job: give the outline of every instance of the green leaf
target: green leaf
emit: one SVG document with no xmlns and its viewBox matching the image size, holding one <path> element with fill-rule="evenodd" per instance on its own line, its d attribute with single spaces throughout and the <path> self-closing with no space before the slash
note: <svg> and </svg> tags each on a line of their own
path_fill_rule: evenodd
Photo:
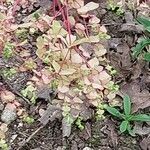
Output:
<svg viewBox="0 0 150 150">
<path fill-rule="evenodd" d="M 148 61 L 149 63 L 150 61 L 150 53 L 148 52 L 144 54 L 144 60 Z"/>
<path fill-rule="evenodd" d="M 145 46 L 150 45 L 150 39 L 146 38 L 148 39 L 144 39 L 139 43 L 132 49 L 133 53 L 132 52 L 133 57 L 136 57 L 137 58 L 140 53 L 141 55 L 143 48 L 144 50 Z"/>
<path fill-rule="evenodd" d="M 131 112 L 131 101 L 129 96 L 127 95 L 126 94 L 123 98 L 124 112 L 126 116 L 129 116 Z"/>
<path fill-rule="evenodd" d="M 142 16 L 142 17 L 137 18 L 137 20 L 140 24 L 144 26 L 145 29 L 149 32 L 150 32 L 150 18 L 147 18 Z"/>
<path fill-rule="evenodd" d="M 120 125 L 120 132 L 122 133 L 126 131 L 127 129 L 128 123 L 130 122 L 126 121 L 123 121 Z"/>
<path fill-rule="evenodd" d="M 145 122 L 143 121 L 148 122 L 150 121 L 150 115 L 142 114 L 137 114 L 139 115 L 135 115 L 130 118 L 130 120 L 135 121 L 140 121 Z"/>
<path fill-rule="evenodd" d="M 109 113 L 119 118 L 123 118 L 123 114 L 122 114 L 115 108 L 107 106 L 106 109 Z"/>
<path fill-rule="evenodd" d="M 131 136 L 135 136 L 135 134 L 134 130 L 131 129 L 131 125 L 128 123 L 127 129 L 129 133 Z"/>
</svg>

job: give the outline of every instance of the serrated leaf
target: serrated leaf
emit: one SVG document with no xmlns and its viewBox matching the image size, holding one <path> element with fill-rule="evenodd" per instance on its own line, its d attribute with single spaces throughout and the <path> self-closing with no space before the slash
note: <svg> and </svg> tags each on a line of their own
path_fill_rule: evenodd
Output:
<svg viewBox="0 0 150 150">
<path fill-rule="evenodd" d="M 127 129 L 130 135 L 135 137 L 135 133 L 133 129 L 131 129 L 131 126 L 129 122 L 127 128 Z"/>
<path fill-rule="evenodd" d="M 107 105 L 106 109 L 108 112 L 114 116 L 118 117 L 119 118 L 123 118 L 123 114 L 122 114 L 115 108 L 108 106 Z"/>
<path fill-rule="evenodd" d="M 148 52 L 144 54 L 144 60 L 148 61 L 149 63 L 150 61 L 150 53 Z"/>
<path fill-rule="evenodd" d="M 129 96 L 127 95 L 126 94 L 123 98 L 124 112 L 126 116 L 129 116 L 131 112 L 131 101 Z"/>
<path fill-rule="evenodd" d="M 133 51 L 132 55 L 135 57 L 139 57 L 137 56 L 141 53 L 145 46 L 150 45 L 150 39 L 146 38 L 148 39 L 144 39 L 139 43 L 132 49 Z"/>
<path fill-rule="evenodd" d="M 150 122 L 150 115 L 142 114 L 137 114 L 139 115 L 135 115 L 130 118 L 131 121 L 139 121 L 146 122 Z"/>
<path fill-rule="evenodd" d="M 126 131 L 127 129 L 128 123 L 130 122 L 126 121 L 123 121 L 120 125 L 120 132 L 122 133 Z"/>
</svg>

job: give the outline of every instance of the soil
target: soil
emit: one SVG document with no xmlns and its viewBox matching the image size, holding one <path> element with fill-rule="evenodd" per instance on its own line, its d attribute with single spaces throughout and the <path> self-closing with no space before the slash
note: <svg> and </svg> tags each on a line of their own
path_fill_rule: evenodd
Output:
<svg viewBox="0 0 150 150">
<path fill-rule="evenodd" d="M 132 137 L 127 134 L 121 134 L 118 129 L 119 123 L 111 118 L 104 119 L 103 121 L 97 121 L 93 118 L 90 119 L 84 122 L 85 128 L 82 130 L 79 129 L 73 124 L 71 136 L 67 138 L 62 138 L 62 124 L 60 119 L 49 121 L 49 123 L 44 126 L 38 121 L 37 121 L 30 125 L 23 123 L 19 118 L 11 124 L 7 133 L 7 141 L 10 146 L 10 150 L 82 150 L 86 147 L 89 147 L 94 150 L 142 150 L 140 144 L 143 138 L 148 137 L 144 135 Z M 140 62 L 131 60 L 130 50 L 135 43 L 139 34 L 135 31 L 131 32 L 121 31 L 120 30 L 123 24 L 127 23 L 124 16 L 117 16 L 114 12 L 106 10 L 106 3 L 104 0 L 103 2 L 99 2 L 101 7 L 98 11 L 101 24 L 106 26 L 109 34 L 112 37 L 110 41 L 102 41 L 106 46 L 108 51 L 107 56 L 112 66 L 118 71 L 118 76 L 113 78 L 119 83 L 121 87 L 127 85 L 135 80 L 140 84 L 142 79 L 142 83 L 149 92 L 150 90 L 150 81 L 143 80 L 146 78 L 148 79 L 150 66 L 145 61 L 143 66 Z M 29 72 L 18 74 L 12 79 L 7 79 L 1 75 L 0 84 L 5 87 L 9 90 L 16 94 L 25 108 L 34 118 L 38 120 L 39 116 L 38 115 L 37 108 L 46 108 L 48 103 L 47 100 L 39 99 L 35 106 L 31 106 L 27 103 L 23 101 L 18 93 L 23 87 L 31 75 L 32 74 Z M 34 8 L 28 8 L 22 15 L 22 10 L 18 9 L 21 15 L 18 15 L 17 22 L 20 23 L 24 17 L 28 16 L 31 12 L 35 11 L 40 8 L 39 4 L 35 4 Z M 0 57 L 0 65 L 3 68 L 21 64 L 20 60 L 12 59 L 7 65 Z M 122 45 L 126 48 L 124 49 L 120 49 L 115 45 Z M 139 67 L 138 69 L 140 73 L 137 76 L 136 69 L 137 65 Z M 124 54 L 123 50 L 127 51 L 128 48 L 128 54 Z M 35 135 L 31 136 L 32 133 L 36 132 L 38 131 Z M 30 136 L 31 138 L 29 141 L 26 141 Z M 128 11 L 133 15 L 133 11 L 132 13 L 129 9 Z M 33 37 L 30 42 L 34 41 Z M 123 61 L 126 57 L 126 62 Z M 126 63 L 126 66 L 122 66 Z M 84 150 L 90 150 L 89 148 Z M 25 141 L 24 145 L 23 141 Z"/>
</svg>

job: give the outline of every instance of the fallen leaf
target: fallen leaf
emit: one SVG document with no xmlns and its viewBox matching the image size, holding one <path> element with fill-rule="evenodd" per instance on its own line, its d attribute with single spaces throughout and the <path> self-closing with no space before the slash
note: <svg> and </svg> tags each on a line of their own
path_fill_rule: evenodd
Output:
<svg viewBox="0 0 150 150">
<path fill-rule="evenodd" d="M 143 109 L 149 107 L 150 105 L 150 95 L 149 91 L 145 89 L 143 90 L 141 90 L 142 88 L 139 82 L 137 81 L 139 80 L 134 80 L 133 82 L 124 84 L 125 85 L 122 85 L 120 89 L 121 89 L 121 92 L 128 94 L 131 98 L 131 100 L 133 104 L 132 112 L 133 110 L 133 112 L 137 112 L 139 109 Z"/>
<path fill-rule="evenodd" d="M 15 95 L 11 92 L 7 90 L 3 90 L 5 91 L 1 91 L 0 97 L 3 103 L 7 103 L 11 102 L 15 100 Z"/>
</svg>

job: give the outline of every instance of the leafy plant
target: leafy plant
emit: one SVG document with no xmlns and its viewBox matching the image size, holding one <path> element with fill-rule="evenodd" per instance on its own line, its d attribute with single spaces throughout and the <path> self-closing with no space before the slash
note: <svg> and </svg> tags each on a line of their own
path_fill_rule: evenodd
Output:
<svg viewBox="0 0 150 150">
<path fill-rule="evenodd" d="M 70 113 L 71 108 L 66 104 L 64 104 L 64 106 L 62 108 L 63 112 L 62 113 L 63 117 L 64 117 L 68 124 L 72 124 L 74 121 Z"/>
<path fill-rule="evenodd" d="M 83 130 L 84 129 L 84 125 L 82 123 L 83 118 L 82 117 L 78 117 L 75 122 L 75 123 L 80 130 Z"/>
<path fill-rule="evenodd" d="M 120 4 L 115 2 L 116 1 L 111 0 L 107 1 L 109 2 L 108 5 L 108 10 L 110 10 L 116 13 L 116 15 L 121 16 L 123 15 L 124 11 L 121 5 Z"/>
<path fill-rule="evenodd" d="M 8 150 L 9 149 L 7 144 L 5 140 L 1 139 L 0 142 L 0 148 L 3 150 Z"/>
<path fill-rule="evenodd" d="M 107 85 L 108 89 L 112 91 L 113 92 L 117 92 L 119 89 L 119 85 L 116 84 L 112 81 L 110 81 Z"/>
<path fill-rule="evenodd" d="M 104 105 L 100 103 L 97 107 L 96 110 L 96 120 L 103 120 L 105 118 L 104 114 L 105 110 L 104 112 L 105 105 Z"/>
<path fill-rule="evenodd" d="M 105 108 L 109 113 L 123 121 L 121 122 L 120 127 L 120 132 L 122 133 L 126 131 L 131 135 L 134 136 L 134 132 L 131 127 L 131 122 L 136 121 L 146 122 L 150 121 L 150 116 L 145 114 L 132 114 L 131 111 L 131 101 L 129 96 L 128 95 L 124 96 L 123 100 L 123 104 L 124 112 L 122 113 L 115 108 L 114 107 L 106 106 Z"/>
<path fill-rule="evenodd" d="M 17 72 L 18 71 L 14 68 L 7 68 L 3 70 L 2 69 L 2 74 L 5 78 L 9 79 L 13 77 Z"/>
<path fill-rule="evenodd" d="M 8 42 L 6 42 L 3 50 L 3 57 L 4 59 L 8 59 L 12 57 L 13 56 L 13 52 L 14 46 L 12 43 Z"/>
<path fill-rule="evenodd" d="M 143 39 L 132 49 L 133 51 L 133 53 L 132 53 L 135 58 L 136 58 L 140 55 L 143 54 L 144 61 L 145 60 L 149 62 L 150 62 L 150 53 L 149 49 L 150 43 L 150 37 L 148 37 Z M 148 32 L 150 32 L 150 18 L 143 17 L 139 17 L 138 19 L 137 17 L 138 24 L 139 22 L 142 26 L 143 24 L 144 29 Z M 147 47 L 147 52 L 142 51 Z"/>
<path fill-rule="evenodd" d="M 33 117 L 27 116 L 23 118 L 23 121 L 27 123 L 27 124 L 31 124 L 35 122 L 33 121 L 35 121 Z"/>
<path fill-rule="evenodd" d="M 29 98 L 32 103 L 35 104 L 36 102 L 36 97 L 37 99 L 36 94 L 36 88 L 31 84 L 29 84 L 25 89 L 21 91 L 22 95 L 25 97 Z"/>
</svg>

